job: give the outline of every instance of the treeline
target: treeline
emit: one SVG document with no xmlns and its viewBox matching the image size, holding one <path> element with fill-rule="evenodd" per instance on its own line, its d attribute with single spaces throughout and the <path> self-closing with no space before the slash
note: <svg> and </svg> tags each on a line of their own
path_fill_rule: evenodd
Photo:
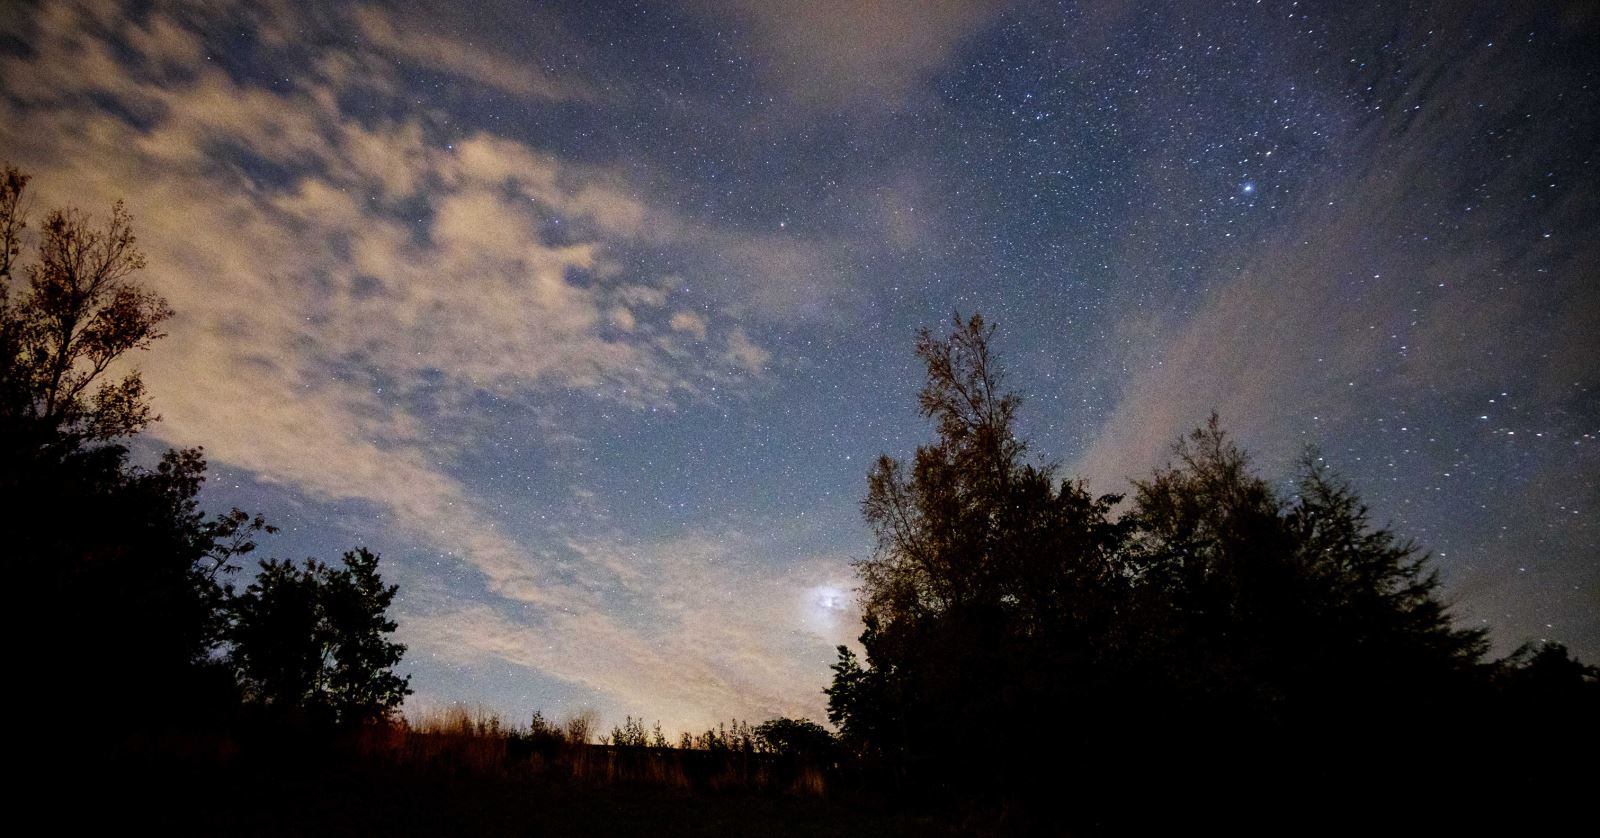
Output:
<svg viewBox="0 0 1600 838">
<path fill-rule="evenodd" d="M 1371 522 L 1368 509 L 1314 450 L 1305 454 L 1296 490 L 1285 496 L 1255 474 L 1216 418 L 1175 445 L 1173 461 L 1133 487 L 1132 497 L 1100 496 L 1032 461 L 1015 425 L 1019 405 L 989 348 L 993 329 L 974 315 L 943 338 L 924 331 L 916 349 L 928 372 L 918 403 L 938 433 L 907 465 L 883 456 L 872 471 L 863 510 L 876 535 L 876 552 L 860 563 L 866 660 L 842 646 L 827 695 L 842 740 L 884 785 L 918 801 L 1003 813 L 1010 824 L 1132 829 L 1218 821 L 1239 827 L 1256 818 L 1295 816 L 1305 828 L 1350 819 L 1380 827 L 1377 812 L 1403 810 L 1426 822 L 1490 808 L 1483 801 L 1453 800 L 1486 782 L 1502 793 L 1539 793 L 1551 806 L 1576 805 L 1580 782 L 1593 781 L 1600 675 L 1553 643 L 1489 661 L 1486 632 L 1453 624 L 1436 572 L 1416 545 Z"/>
<path fill-rule="evenodd" d="M 118 715 L 120 724 L 94 730 L 94 742 L 111 747 L 129 737 L 226 725 L 247 717 L 342 727 L 386 717 L 409 691 L 407 680 L 392 672 L 404 649 L 387 638 L 397 627 L 385 614 L 397 590 L 381 582 L 377 556 L 362 548 L 346 553 L 340 564 L 268 560 L 241 590 L 235 580 L 259 535 L 275 531 L 263 518 L 236 509 L 219 516 L 205 516 L 196 502 L 207 466 L 200 449 L 168 450 L 153 469 L 130 462 L 129 441 L 155 419 L 138 370 L 116 375 L 135 353 L 160 338 L 172 308 L 136 280 L 145 263 L 127 213 L 119 202 L 101 225 L 73 208 L 48 212 L 27 249 L 27 176 L 7 165 L 0 172 L 0 517 L 0 548 L 5 551 L 12 606 L 6 610 L 13 662 L 44 712 L 74 720 Z M 24 736 L 59 737 L 68 732 L 51 728 L 23 730 Z"/>
<path fill-rule="evenodd" d="M 482 708 L 453 705 L 442 709 L 425 712 L 416 719 L 409 719 L 404 723 L 417 730 L 444 730 L 482 737 L 505 737 L 535 744 L 598 745 L 602 747 L 813 756 L 828 760 L 837 756 L 838 741 L 826 728 L 808 719 L 773 718 L 758 724 L 734 718 L 698 733 L 684 731 L 669 737 L 658 720 L 648 728 L 643 719 L 629 715 L 608 733 L 600 732 L 594 711 L 583 711 L 553 722 L 540 711 L 534 711 L 527 726 L 506 722 L 498 713 Z"/>
</svg>

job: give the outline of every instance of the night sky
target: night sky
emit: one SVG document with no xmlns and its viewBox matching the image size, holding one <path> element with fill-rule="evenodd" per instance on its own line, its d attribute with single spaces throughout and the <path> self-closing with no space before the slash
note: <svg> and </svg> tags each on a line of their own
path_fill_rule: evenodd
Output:
<svg viewBox="0 0 1600 838">
<path fill-rule="evenodd" d="M 1123 491 L 1214 409 L 1269 479 L 1286 480 L 1303 445 L 1313 443 L 1395 529 L 1432 551 L 1462 623 L 1491 626 L 1498 654 L 1526 640 L 1561 640 L 1590 663 L 1600 659 L 1600 10 L 1594 3 L 1022 3 L 709 0 L 640 3 L 305 4 L 256 2 L 6 4 L 0 12 L 0 155 L 33 175 L 34 213 L 66 202 L 99 212 L 125 197 L 151 264 L 142 276 L 178 310 L 165 339 L 137 358 L 161 416 L 136 451 L 203 444 L 212 466 L 204 503 L 258 510 L 283 527 L 264 555 L 331 558 L 360 543 L 382 553 L 418 706 L 477 701 L 517 719 L 595 708 L 608 725 L 629 712 L 676 727 L 785 714 L 821 719 L 833 647 L 859 633 L 850 562 L 870 549 L 858 508 L 876 454 L 908 455 L 932 430 L 916 413 L 915 331 L 977 310 L 993 321 L 1036 455 L 1102 491 Z"/>
</svg>

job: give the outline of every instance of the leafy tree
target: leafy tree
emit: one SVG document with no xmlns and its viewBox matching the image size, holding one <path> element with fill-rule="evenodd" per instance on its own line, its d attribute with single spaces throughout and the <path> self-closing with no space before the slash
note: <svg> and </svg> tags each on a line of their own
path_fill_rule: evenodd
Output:
<svg viewBox="0 0 1600 838">
<path fill-rule="evenodd" d="M 837 646 L 838 659 L 831 666 L 833 676 L 830 685 L 824 691 L 828 698 L 828 719 L 840 731 L 839 739 L 859 752 L 867 752 L 883 741 L 884 736 L 873 722 L 885 712 L 882 703 L 882 688 L 870 681 L 871 675 L 861 664 L 854 652 L 845 645 Z"/>
<path fill-rule="evenodd" d="M 1302 459 L 1299 493 L 1287 501 L 1250 470 L 1247 456 L 1227 438 L 1214 414 L 1208 425 L 1174 446 L 1177 461 L 1137 484 L 1131 519 L 1137 526 L 1137 557 L 1129 556 L 1141 587 L 1158 595 L 1141 599 L 1146 627 L 1161 626 L 1158 644 L 1144 650 L 1184 683 L 1168 685 L 1191 694 L 1203 692 L 1211 706 L 1225 705 L 1229 716 L 1318 727 L 1331 737 L 1348 729 L 1371 729 L 1398 699 L 1436 705 L 1466 687 L 1487 647 L 1482 630 L 1456 629 L 1439 594 L 1439 578 L 1417 546 L 1370 524 L 1368 511 L 1348 485 L 1333 477 L 1313 451 Z"/>
<path fill-rule="evenodd" d="M 344 554 L 342 569 L 310 559 L 302 567 L 288 561 L 265 560 L 256 579 L 232 601 L 229 657 L 251 700 L 274 709 L 342 723 L 356 723 L 384 718 L 410 693 L 409 678 L 393 674 L 406 648 L 386 637 L 398 627 L 386 614 L 398 587 L 384 586 L 377 572 L 379 557 L 362 547 Z"/>
<path fill-rule="evenodd" d="M 1600 704 L 1600 667 L 1585 664 L 1573 656 L 1562 643 L 1547 642 L 1538 644 L 1524 644 L 1496 664 L 1493 669 L 1501 710 L 1505 718 L 1516 719 L 1528 726 L 1537 728 L 1540 736 L 1575 737 L 1591 746 L 1600 745 L 1600 717 L 1593 712 Z"/>
<path fill-rule="evenodd" d="M 7 164 L 0 167 L 0 280 L 10 280 L 12 276 L 12 263 L 21 252 L 21 235 L 26 226 L 26 212 L 23 202 L 23 194 L 30 178 L 15 167 Z"/>
<path fill-rule="evenodd" d="M 935 422 L 936 441 L 918 448 L 910 469 L 884 455 L 870 472 L 863 512 L 877 539 L 872 557 L 858 563 L 864 608 L 866 668 L 843 648 L 830 693 L 830 717 L 848 743 L 920 773 L 920 766 L 952 783 L 963 780 L 949 769 L 959 765 L 977 785 L 1006 784 L 1013 745 L 1004 731 L 1012 719 L 1037 717 L 1082 698 L 1070 693 L 1111 646 L 1105 641 L 1118 581 L 1116 558 L 1125 533 L 1107 517 L 1117 497 L 1091 497 L 1079 483 L 1056 480 L 1052 466 L 1031 464 L 1014 424 L 1021 397 L 1004 389 L 1004 375 L 988 349 L 993 330 L 980 316 L 956 321 L 948 338 L 921 331 L 916 349 L 928 372 L 918 400 L 921 412 Z"/>
<path fill-rule="evenodd" d="M 213 702 L 225 699 L 230 683 L 214 662 L 220 627 L 218 612 L 234 560 L 254 549 L 254 536 L 272 528 L 238 510 L 208 521 L 195 502 L 206 466 L 199 450 L 169 451 L 153 470 L 130 464 L 124 440 L 154 419 L 137 371 L 110 380 L 111 365 L 160 337 L 159 325 L 172 313 L 163 299 L 135 283 L 135 274 L 144 267 L 128 215 L 118 203 L 103 227 L 73 208 L 51 211 L 39 232 L 35 260 L 23 265 L 22 233 L 26 228 L 26 176 L 7 165 L 0 176 L 0 535 L 17 590 L 26 592 L 21 608 L 7 612 L 18 634 L 42 639 L 22 645 L 21 664 L 30 679 L 48 685 L 66 711 L 104 700 L 109 684 L 123 690 L 116 701 L 144 716 L 186 713 L 185 701 L 203 693 Z"/>
<path fill-rule="evenodd" d="M 1116 516 L 1117 496 L 1096 497 L 1027 459 L 1028 444 L 1014 432 L 1018 406 L 989 350 L 993 329 L 974 315 L 940 339 L 923 330 L 916 348 L 928 371 L 918 404 L 938 432 L 907 467 L 886 455 L 871 469 L 863 512 L 876 537 L 874 554 L 860 563 L 865 661 L 841 646 L 829 689 L 829 716 L 847 746 L 878 764 L 902 787 L 925 794 L 1048 804 L 1065 787 L 1089 810 L 1146 795 L 1186 794 L 1198 802 L 1247 786 L 1263 796 L 1370 792 L 1385 783 L 1435 789 L 1434 778 L 1403 774 L 1404 761 L 1356 770 L 1376 749 L 1393 747 L 1401 713 L 1425 712 L 1447 724 L 1469 719 L 1483 694 L 1485 635 L 1453 626 L 1427 556 L 1386 528 L 1375 527 L 1355 493 L 1308 454 L 1296 495 L 1285 499 L 1252 472 L 1247 455 L 1227 438 L 1216 418 L 1175 445 L 1175 461 L 1136 483 L 1132 503 Z M 1522 678 L 1520 664 L 1507 669 L 1506 683 Z M 1037 753 L 1057 755 L 1041 772 Z"/>
<path fill-rule="evenodd" d="M 882 632 L 892 632 L 896 624 L 968 609 L 997 608 L 1025 635 L 1083 628 L 1097 619 L 1099 592 L 1114 580 L 1115 556 L 1124 534 L 1107 516 L 1118 496 L 1091 497 L 1078 483 L 1054 480 L 1054 468 L 1025 462 L 1028 445 L 1015 432 L 1019 395 L 1003 390 L 1004 376 L 987 348 L 994 329 L 976 315 L 939 340 L 923 329 L 916 350 L 927 367 L 927 380 L 918 398 L 922 414 L 936 421 L 937 442 L 919 447 L 909 473 L 896 460 L 883 455 L 870 474 L 863 511 L 877 538 L 873 557 L 859 563 L 867 614 Z"/>
<path fill-rule="evenodd" d="M 775 718 L 756 726 L 753 732 L 758 745 L 764 752 L 807 758 L 822 761 L 831 761 L 837 750 L 837 741 L 827 729 L 808 719 Z"/>
<path fill-rule="evenodd" d="M 0 415 L 10 433 L 28 433 L 32 443 L 71 444 L 108 441 L 137 433 L 152 419 L 140 374 L 135 370 L 114 381 L 103 380 L 112 363 L 129 351 L 143 349 L 162 336 L 159 327 L 173 313 L 163 298 L 131 281 L 132 275 L 146 266 L 132 230 L 131 217 L 118 201 L 104 227 L 94 226 L 90 217 L 74 208 L 50 211 L 41 228 L 36 262 L 25 267 L 26 291 L 11 300 L 12 260 L 20 251 L 19 232 L 27 225 L 20 197 L 28 179 L 8 165 L 0 179 L 0 248 L 4 253 L 5 290 L 0 299 L 0 346 L 4 346 L 5 388 L 0 391 Z"/>
<path fill-rule="evenodd" d="M 652 743 L 650 732 L 645 728 L 642 717 L 636 721 L 630 714 L 622 726 L 613 726 L 609 739 L 609 744 L 621 747 L 647 747 Z M 602 739 L 602 744 L 606 744 L 606 740 Z"/>
<path fill-rule="evenodd" d="M 1592 692 L 1600 687 L 1600 667 L 1584 664 L 1573 656 L 1564 644 L 1553 642 L 1536 644 L 1524 644 L 1497 664 L 1500 681 L 1513 689 L 1527 688 L 1542 693 L 1554 693 L 1588 690 Z"/>
</svg>

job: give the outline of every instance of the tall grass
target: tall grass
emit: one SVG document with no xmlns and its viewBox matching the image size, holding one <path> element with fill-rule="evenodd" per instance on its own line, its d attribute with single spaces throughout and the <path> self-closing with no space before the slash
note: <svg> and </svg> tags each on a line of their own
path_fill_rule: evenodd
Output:
<svg viewBox="0 0 1600 838">
<path fill-rule="evenodd" d="M 369 728 L 360 736 L 360 749 L 365 755 L 423 768 L 475 774 L 540 774 L 584 784 L 608 786 L 642 786 L 684 790 L 741 791 L 824 796 L 830 767 L 800 756 L 764 752 L 747 723 L 738 722 L 680 738 L 680 747 L 671 747 L 658 723 L 652 730 L 632 718 L 595 742 L 596 716 L 586 710 L 556 723 L 535 712 L 528 725 L 512 725 L 483 707 L 452 705 L 423 711 L 392 725 Z"/>
</svg>

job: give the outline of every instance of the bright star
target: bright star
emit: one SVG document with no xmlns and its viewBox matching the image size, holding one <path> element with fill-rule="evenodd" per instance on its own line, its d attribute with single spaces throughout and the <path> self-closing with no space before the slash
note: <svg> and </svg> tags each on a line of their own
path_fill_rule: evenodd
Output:
<svg viewBox="0 0 1600 838">
<path fill-rule="evenodd" d="M 1251 181 L 1247 181 L 1242 184 L 1241 190 L 1243 194 L 1248 195 L 1253 194 L 1256 189 L 1256 185 Z"/>
</svg>

